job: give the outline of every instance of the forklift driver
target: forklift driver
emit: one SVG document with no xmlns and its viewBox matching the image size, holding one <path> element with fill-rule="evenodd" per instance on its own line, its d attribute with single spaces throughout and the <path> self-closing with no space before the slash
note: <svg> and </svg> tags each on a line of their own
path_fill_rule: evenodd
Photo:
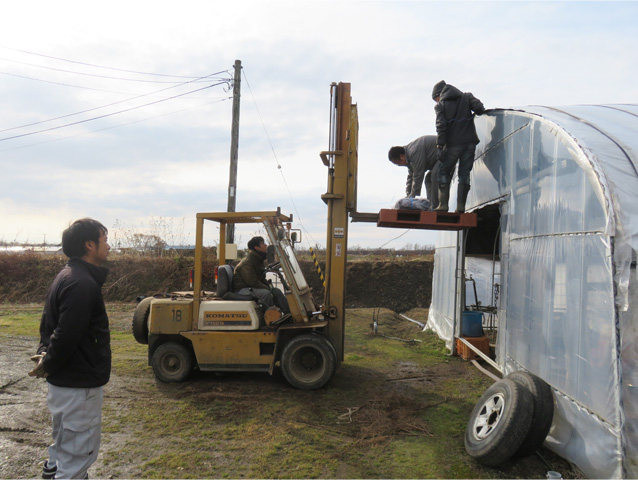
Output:
<svg viewBox="0 0 638 480">
<path fill-rule="evenodd" d="M 288 302 L 284 294 L 281 290 L 270 285 L 266 279 L 266 275 L 264 263 L 267 257 L 268 247 L 263 237 L 257 236 L 250 239 L 247 245 L 249 250 L 248 255 L 242 259 L 235 268 L 232 283 L 233 292 L 243 295 L 250 295 L 257 298 L 259 302 L 268 307 L 276 306 L 281 310 L 284 315 L 290 313 Z"/>
</svg>

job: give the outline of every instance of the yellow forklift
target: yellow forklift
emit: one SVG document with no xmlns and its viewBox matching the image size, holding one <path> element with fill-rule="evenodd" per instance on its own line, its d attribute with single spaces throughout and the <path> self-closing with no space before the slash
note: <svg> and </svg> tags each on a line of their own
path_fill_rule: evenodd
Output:
<svg viewBox="0 0 638 480">
<path fill-rule="evenodd" d="M 325 295 L 322 304 L 316 301 L 304 277 L 295 254 L 291 215 L 283 215 L 278 207 L 277 211 L 198 213 L 196 217 L 196 242 L 192 291 L 145 298 L 137 305 L 133 320 L 133 335 L 138 342 L 148 345 L 148 360 L 157 378 L 165 382 L 177 382 L 185 380 L 195 368 L 204 371 L 261 371 L 271 373 L 279 367 L 287 381 L 295 388 L 310 390 L 321 388 L 329 381 L 344 358 L 345 280 L 347 256 L 348 214 L 356 211 L 356 188 L 358 127 L 357 106 L 352 104 L 349 83 L 331 84 L 330 131 L 330 149 L 319 154 L 328 169 L 328 189 L 321 197 L 328 207 Z M 227 264 L 226 225 L 243 223 L 262 224 L 274 249 L 275 261 L 266 268 L 279 277 L 292 312 L 284 316 L 279 310 L 267 309 L 251 298 L 242 297 L 231 291 L 233 269 Z M 204 226 L 211 221 L 219 226 L 219 233 L 217 290 L 213 292 L 202 291 L 202 277 L 213 274 L 202 269 Z"/>
</svg>

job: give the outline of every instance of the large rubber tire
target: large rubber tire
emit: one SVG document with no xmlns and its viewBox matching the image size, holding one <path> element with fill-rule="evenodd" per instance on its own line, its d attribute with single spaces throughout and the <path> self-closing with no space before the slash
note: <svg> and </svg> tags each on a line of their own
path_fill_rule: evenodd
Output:
<svg viewBox="0 0 638 480">
<path fill-rule="evenodd" d="M 465 435 L 465 448 L 469 455 L 483 465 L 493 467 L 500 465 L 512 457 L 527 436 L 531 423 L 533 411 L 533 400 L 531 394 L 526 388 L 510 379 L 503 379 L 490 386 L 479 400 L 473 410 L 468 423 Z"/>
<path fill-rule="evenodd" d="M 150 312 L 150 304 L 154 297 L 148 297 L 141 300 L 137 306 L 133 316 L 132 327 L 133 336 L 138 343 L 143 344 L 148 344 L 148 337 L 149 333 L 148 324 L 148 320 Z"/>
<path fill-rule="evenodd" d="M 523 371 L 516 371 L 505 377 L 523 386 L 531 393 L 533 401 L 533 412 L 530 430 L 518 450 L 515 452 L 514 457 L 521 458 L 535 453 L 543 444 L 548 434 L 552 424 L 554 409 L 554 402 L 551 388 L 548 384 L 538 377 L 530 373 Z"/>
<path fill-rule="evenodd" d="M 188 349 L 179 343 L 169 342 L 160 345 L 154 353 L 151 360 L 151 364 L 156 377 L 163 382 L 167 383 L 184 381 L 193 372 L 193 359 Z"/>
<path fill-rule="evenodd" d="M 326 338 L 318 334 L 305 334 L 294 337 L 284 348 L 281 360 L 282 370 L 285 378 L 293 387 L 304 390 L 314 390 L 323 387 L 334 375 L 336 368 L 336 352 L 334 348 Z"/>
</svg>

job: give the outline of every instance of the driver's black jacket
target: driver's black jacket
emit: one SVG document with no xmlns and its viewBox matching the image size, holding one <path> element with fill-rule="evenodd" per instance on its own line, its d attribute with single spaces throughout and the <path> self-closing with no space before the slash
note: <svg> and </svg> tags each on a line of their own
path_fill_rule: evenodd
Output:
<svg viewBox="0 0 638 480">
<path fill-rule="evenodd" d="M 270 289 L 267 283 L 263 256 L 254 250 L 250 250 L 249 254 L 241 260 L 239 264 L 235 267 L 232 284 L 233 291 L 238 291 L 244 288 L 248 288 Z"/>
</svg>

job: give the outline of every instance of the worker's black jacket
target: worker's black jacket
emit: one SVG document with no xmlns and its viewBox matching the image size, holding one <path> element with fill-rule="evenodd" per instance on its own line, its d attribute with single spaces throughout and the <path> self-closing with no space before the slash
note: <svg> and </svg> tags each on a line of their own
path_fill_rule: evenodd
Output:
<svg viewBox="0 0 638 480">
<path fill-rule="evenodd" d="M 77 257 L 69 261 L 56 277 L 48 292 L 40 325 L 40 342 L 38 353 L 46 352 L 43 367 L 48 374 L 47 381 L 53 385 L 74 388 L 92 388 L 104 385 L 109 381 L 111 369 L 111 357 L 109 323 L 101 290 L 107 274 L 108 269 L 85 262 Z"/>
<path fill-rule="evenodd" d="M 232 283 L 233 291 L 237 292 L 243 288 L 247 288 L 270 289 L 267 283 L 266 274 L 264 264 L 265 257 L 255 250 L 250 250 L 249 254 L 241 260 L 239 264 L 235 268 Z"/>
<path fill-rule="evenodd" d="M 474 117 L 473 112 L 480 115 L 486 111 L 481 101 L 468 92 L 466 93 L 462 92 L 457 88 L 447 83 L 441 92 L 439 102 L 435 105 L 436 119 L 437 145 L 442 146 L 451 146 L 465 144 L 479 144 L 479 139 L 474 124 Z"/>
</svg>

